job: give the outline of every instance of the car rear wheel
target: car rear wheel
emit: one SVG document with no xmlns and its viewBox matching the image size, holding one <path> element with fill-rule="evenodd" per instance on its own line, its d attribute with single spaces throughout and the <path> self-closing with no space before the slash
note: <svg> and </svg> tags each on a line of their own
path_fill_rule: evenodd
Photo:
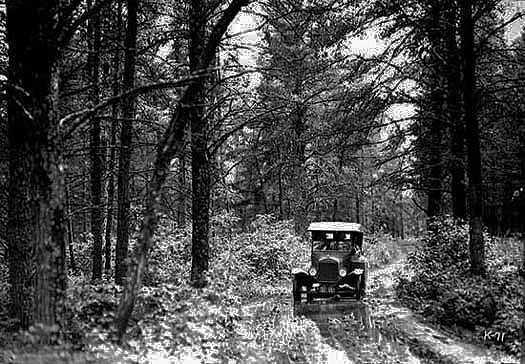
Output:
<svg viewBox="0 0 525 364">
<path fill-rule="evenodd" d="M 362 279 L 360 274 L 357 279 L 356 286 L 356 299 L 359 300 L 361 299 L 362 293 L 362 288 L 361 281 Z"/>
</svg>

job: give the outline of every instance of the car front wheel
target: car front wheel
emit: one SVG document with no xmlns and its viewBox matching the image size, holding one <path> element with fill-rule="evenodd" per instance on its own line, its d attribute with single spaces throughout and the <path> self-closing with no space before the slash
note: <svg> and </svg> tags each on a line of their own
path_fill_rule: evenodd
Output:
<svg viewBox="0 0 525 364">
<path fill-rule="evenodd" d="M 301 299 L 301 294 L 299 288 L 298 283 L 296 279 L 294 279 L 293 282 L 293 304 L 300 303 Z"/>
</svg>

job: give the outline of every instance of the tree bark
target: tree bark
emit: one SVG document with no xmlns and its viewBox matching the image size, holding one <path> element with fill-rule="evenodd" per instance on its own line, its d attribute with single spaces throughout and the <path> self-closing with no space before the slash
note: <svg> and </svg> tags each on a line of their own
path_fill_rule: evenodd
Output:
<svg viewBox="0 0 525 364">
<path fill-rule="evenodd" d="M 195 287 L 204 287 L 206 284 L 204 273 L 208 270 L 209 252 L 209 212 L 210 190 L 210 166 L 207 148 L 206 123 L 202 118 L 202 110 L 194 110 L 189 113 L 189 119 L 192 124 L 192 233 L 192 261 L 191 276 L 190 280 Z M 203 88 L 199 88 L 191 99 L 196 102 L 203 95 Z"/>
<path fill-rule="evenodd" d="M 204 92 L 205 82 L 199 82 L 188 96 L 190 106 L 188 113 L 191 129 L 192 171 L 192 264 L 190 280 L 195 287 L 202 287 L 206 284 L 203 274 L 208 270 L 209 252 L 209 223 L 210 179 L 210 163 L 208 154 L 207 121 L 203 118 L 205 101 Z M 198 70 L 200 55 L 204 46 L 206 29 L 205 2 L 201 0 L 192 0 L 190 8 L 189 56 L 190 69 L 192 73 Z"/>
<path fill-rule="evenodd" d="M 56 44 L 56 15 L 58 11 L 58 4 L 39 7 L 27 2 L 7 2 L 7 36 L 9 52 L 8 79 L 8 136 L 10 164 L 8 206 L 8 250 L 10 273 L 10 314 L 17 322 L 19 327 L 26 328 L 35 322 L 55 328 L 60 326 L 63 301 L 66 285 L 65 262 L 65 250 L 64 181 L 57 113 L 59 49 Z"/>
<path fill-rule="evenodd" d="M 105 261 L 104 268 L 107 273 L 111 268 L 111 243 L 113 224 L 113 211 L 115 188 L 114 174 L 116 151 L 116 143 L 119 111 L 118 103 L 112 105 L 111 121 L 110 150 L 108 160 L 108 176 L 107 199 L 107 212 L 105 238 Z M 121 53 L 119 45 L 121 44 L 122 20 L 122 0 L 119 0 L 117 8 L 116 33 L 117 35 L 117 47 L 115 47 L 113 58 L 113 68 L 112 93 L 114 97 L 118 95 L 120 91 L 120 57 Z"/>
<path fill-rule="evenodd" d="M 126 275 L 126 260 L 128 255 L 130 220 L 130 180 L 129 182 L 132 147 L 132 137 L 133 127 L 132 120 L 135 115 L 135 111 L 134 98 L 130 97 L 123 100 L 122 109 L 122 116 L 123 116 L 120 140 L 119 168 L 118 175 L 118 210 L 117 233 L 116 249 L 115 272 L 115 282 L 118 284 L 123 284 L 123 280 Z M 135 78 L 136 49 L 137 37 L 137 16 L 138 0 L 127 0 L 127 26 L 125 40 L 125 49 L 123 79 L 123 91 L 131 90 L 134 86 Z"/>
<path fill-rule="evenodd" d="M 180 228 L 185 227 L 186 223 L 186 209 L 187 203 L 186 199 L 187 189 L 188 191 L 186 180 L 186 157 L 185 148 L 181 148 L 183 149 L 179 156 L 178 193 L 177 219 L 177 223 Z"/>
<path fill-rule="evenodd" d="M 468 191 L 469 225 L 470 223 L 469 240 L 470 262 L 472 274 L 483 275 L 485 271 L 484 261 L 485 257 L 484 250 L 484 244 L 482 230 L 482 178 L 481 171 L 480 134 L 476 110 L 476 58 L 474 46 L 473 0 L 464 0 L 461 4 L 461 36 L 463 63 L 463 83 L 464 113 L 466 129 L 466 136 L 468 159 L 467 171 L 469 180 Z"/>
<path fill-rule="evenodd" d="M 92 259 L 92 279 L 94 280 L 102 278 L 102 256 L 103 234 L 102 192 L 102 179 L 103 169 L 102 163 L 103 157 L 101 145 L 101 122 L 99 116 L 95 115 L 91 119 L 90 140 L 91 182 L 91 230 L 93 238 Z M 88 65 L 90 80 L 90 101 L 93 106 L 97 105 L 100 101 L 99 69 L 100 65 L 101 36 L 100 15 L 100 11 L 96 11 L 88 23 L 89 54 L 88 59 Z M 90 0 L 87 6 L 91 8 Z"/>
</svg>

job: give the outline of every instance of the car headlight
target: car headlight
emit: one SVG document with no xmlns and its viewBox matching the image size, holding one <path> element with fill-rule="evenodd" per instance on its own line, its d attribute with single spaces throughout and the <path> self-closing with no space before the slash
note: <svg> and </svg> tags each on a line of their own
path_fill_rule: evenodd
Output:
<svg viewBox="0 0 525 364">
<path fill-rule="evenodd" d="M 317 270 L 313 267 L 312 266 L 309 270 L 309 274 L 312 276 L 315 276 L 317 272 Z"/>
<path fill-rule="evenodd" d="M 345 277 L 347 275 L 347 271 L 344 269 L 340 269 L 339 272 L 339 274 L 341 277 Z"/>
</svg>

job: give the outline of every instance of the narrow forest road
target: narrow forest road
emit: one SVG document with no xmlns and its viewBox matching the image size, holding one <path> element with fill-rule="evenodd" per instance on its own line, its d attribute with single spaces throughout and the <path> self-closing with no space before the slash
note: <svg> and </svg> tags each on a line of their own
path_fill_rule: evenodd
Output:
<svg viewBox="0 0 525 364">
<path fill-rule="evenodd" d="M 365 363 L 397 363 L 496 364 L 519 363 L 518 359 L 493 350 L 465 343 L 448 333 L 442 332 L 400 304 L 393 289 L 393 272 L 405 263 L 406 253 L 404 253 L 393 262 L 383 267 L 371 270 L 369 275 L 367 296 L 363 303 L 354 305 L 348 312 L 324 312 L 309 314 L 305 317 L 294 317 L 291 303 L 289 282 L 284 283 L 279 295 L 244 306 L 242 317 L 237 326 L 240 342 L 245 338 L 246 345 L 239 350 L 245 353 L 239 363 L 324 363 L 328 364 Z"/>
</svg>

